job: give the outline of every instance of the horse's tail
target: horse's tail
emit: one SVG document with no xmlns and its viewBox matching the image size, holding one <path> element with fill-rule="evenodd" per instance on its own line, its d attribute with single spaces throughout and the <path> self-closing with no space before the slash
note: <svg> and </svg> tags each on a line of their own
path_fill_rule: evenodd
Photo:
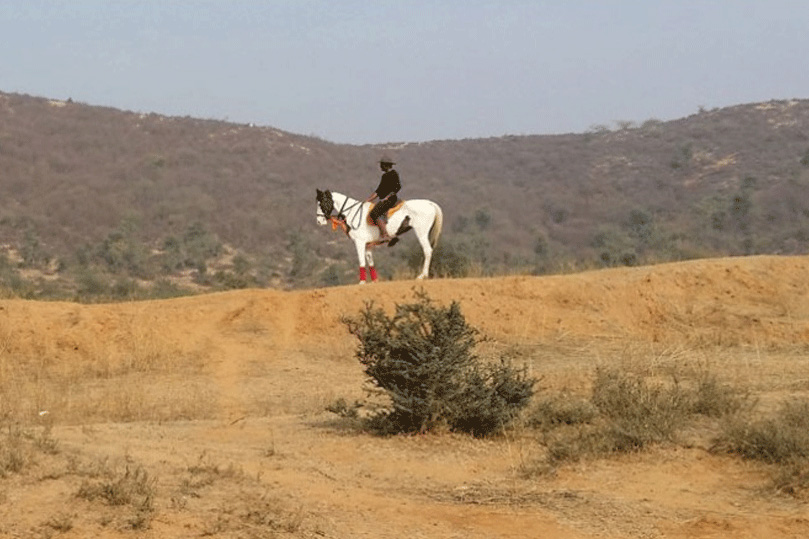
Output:
<svg viewBox="0 0 809 539">
<path fill-rule="evenodd" d="M 434 203 L 433 204 L 435 211 L 435 216 L 434 221 L 429 233 L 429 239 L 430 243 L 433 248 L 435 247 L 437 243 L 441 233 L 443 224 L 443 213 L 441 208 L 438 204 Z"/>
</svg>

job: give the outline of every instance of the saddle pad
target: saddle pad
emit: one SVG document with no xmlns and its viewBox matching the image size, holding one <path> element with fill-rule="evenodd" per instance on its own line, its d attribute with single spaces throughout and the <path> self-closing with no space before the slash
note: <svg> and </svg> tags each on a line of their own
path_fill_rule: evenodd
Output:
<svg viewBox="0 0 809 539">
<path fill-rule="evenodd" d="M 394 213 L 399 210 L 403 206 L 406 201 L 404 200 L 399 200 L 392 208 L 388 210 L 385 217 L 389 220 Z M 367 218 L 367 223 L 372 226 L 375 226 L 374 222 L 370 219 L 370 214 L 376 204 L 372 204 L 368 212 Z"/>
</svg>

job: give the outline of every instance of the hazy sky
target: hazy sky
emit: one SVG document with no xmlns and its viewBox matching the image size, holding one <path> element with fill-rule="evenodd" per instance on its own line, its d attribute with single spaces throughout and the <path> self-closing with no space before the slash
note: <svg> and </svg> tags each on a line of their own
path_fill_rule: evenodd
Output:
<svg viewBox="0 0 809 539">
<path fill-rule="evenodd" d="M 337 142 L 356 144 L 534 134 L 582 132 L 596 125 L 616 126 L 616 122 L 674 119 L 716 107 L 774 99 L 809 98 L 809 1 L 803 0 L 442 0 L 0 0 L 0 91 L 22 93 L 136 111 L 254 123 Z"/>
</svg>

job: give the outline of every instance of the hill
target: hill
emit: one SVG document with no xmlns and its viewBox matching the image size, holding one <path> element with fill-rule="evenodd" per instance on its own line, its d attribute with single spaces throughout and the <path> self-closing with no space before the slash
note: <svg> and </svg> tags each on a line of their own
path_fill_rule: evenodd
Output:
<svg viewBox="0 0 809 539">
<path fill-rule="evenodd" d="M 263 127 L 212 120 L 159 116 L 15 94 L 0 94 L 0 236 L 6 255 L 0 262 L 2 280 L 17 296 L 69 298 L 166 296 L 193 290 L 267 286 L 282 288 L 351 283 L 356 277 L 354 254 L 344 239 L 314 225 L 314 188 L 329 188 L 362 198 L 378 181 L 377 159 L 382 152 L 394 154 L 404 183 L 403 197 L 435 199 L 445 210 L 445 233 L 433 265 L 437 276 L 488 275 L 507 272 L 554 273 L 570 269 L 637 264 L 723 255 L 808 252 L 809 248 L 809 202 L 804 195 L 809 181 L 809 100 L 774 101 L 699 112 L 681 120 L 662 122 L 651 119 L 638 126 L 620 121 L 614 129 L 596 125 L 589 133 L 349 146 Z M 418 250 L 412 238 L 378 260 L 385 278 L 408 275 L 417 263 Z"/>
<path fill-rule="evenodd" d="M 167 300 L 90 305 L 5 299 L 0 306 L 0 536 L 128 537 L 135 533 L 164 538 L 199 536 L 376 538 L 413 537 L 623 537 L 805 537 L 809 531 L 805 501 L 771 486 L 769 466 L 718 451 L 708 434 L 722 422 L 708 419 L 672 439 L 642 451 L 574 462 L 546 475 L 535 471 L 551 440 L 526 425 L 483 440 L 444 432 L 417 436 L 377 436 L 356 429 L 351 422 L 328 410 L 337 400 L 367 400 L 361 367 L 353 357 L 355 344 L 339 317 L 357 313 L 368 298 L 388 309 L 413 297 L 413 283 L 398 281 L 360 288 L 352 286 L 292 291 L 250 289 Z M 481 344 L 481 354 L 503 354 L 526 365 L 539 380 L 536 401 L 556 394 L 571 402 L 591 389 L 596 369 L 610 367 L 685 384 L 707 372 L 748 391 L 765 411 L 781 401 L 809 396 L 805 354 L 809 338 L 809 257 L 757 256 L 705 260 L 584 272 L 573 275 L 431 280 L 423 289 L 440 304 L 457 299 L 466 318 L 490 340 Z"/>
</svg>

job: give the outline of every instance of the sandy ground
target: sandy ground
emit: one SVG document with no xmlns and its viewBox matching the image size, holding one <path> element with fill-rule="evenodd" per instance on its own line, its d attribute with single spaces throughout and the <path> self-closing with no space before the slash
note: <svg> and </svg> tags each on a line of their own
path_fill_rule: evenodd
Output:
<svg viewBox="0 0 809 539">
<path fill-rule="evenodd" d="M 469 323 L 491 339 L 480 351 L 507 355 L 528 364 L 541 392 L 585 392 L 596 365 L 705 366 L 728 380 L 753 388 L 765 403 L 793 395 L 809 395 L 809 257 L 754 257 L 694 261 L 650 267 L 615 269 L 560 276 L 394 282 L 303 291 L 246 290 L 162 301 L 101 305 L 0 300 L 0 373 L 7 381 L 0 405 L 0 423 L 7 432 L 23 428 L 23 442 L 50 439 L 57 448 L 33 450 L 21 470 L 0 473 L 0 537 L 307 537 L 368 538 L 809 537 L 809 510 L 804 501 L 768 492 L 766 468 L 713 452 L 703 442 L 657 447 L 643 453 L 572 464 L 551 475 L 525 474 L 542 454 L 542 446 L 526 428 L 483 440 L 448 433 L 384 438 L 360 432 L 324 408 L 338 398 L 365 399 L 363 372 L 353 356 L 355 344 L 339 316 L 356 314 L 368 299 L 387 309 L 413 299 L 414 291 L 423 288 L 435 302 L 459 301 Z M 149 496 L 118 504 L 86 495 L 87 487 L 138 473 L 148 474 Z"/>
</svg>

